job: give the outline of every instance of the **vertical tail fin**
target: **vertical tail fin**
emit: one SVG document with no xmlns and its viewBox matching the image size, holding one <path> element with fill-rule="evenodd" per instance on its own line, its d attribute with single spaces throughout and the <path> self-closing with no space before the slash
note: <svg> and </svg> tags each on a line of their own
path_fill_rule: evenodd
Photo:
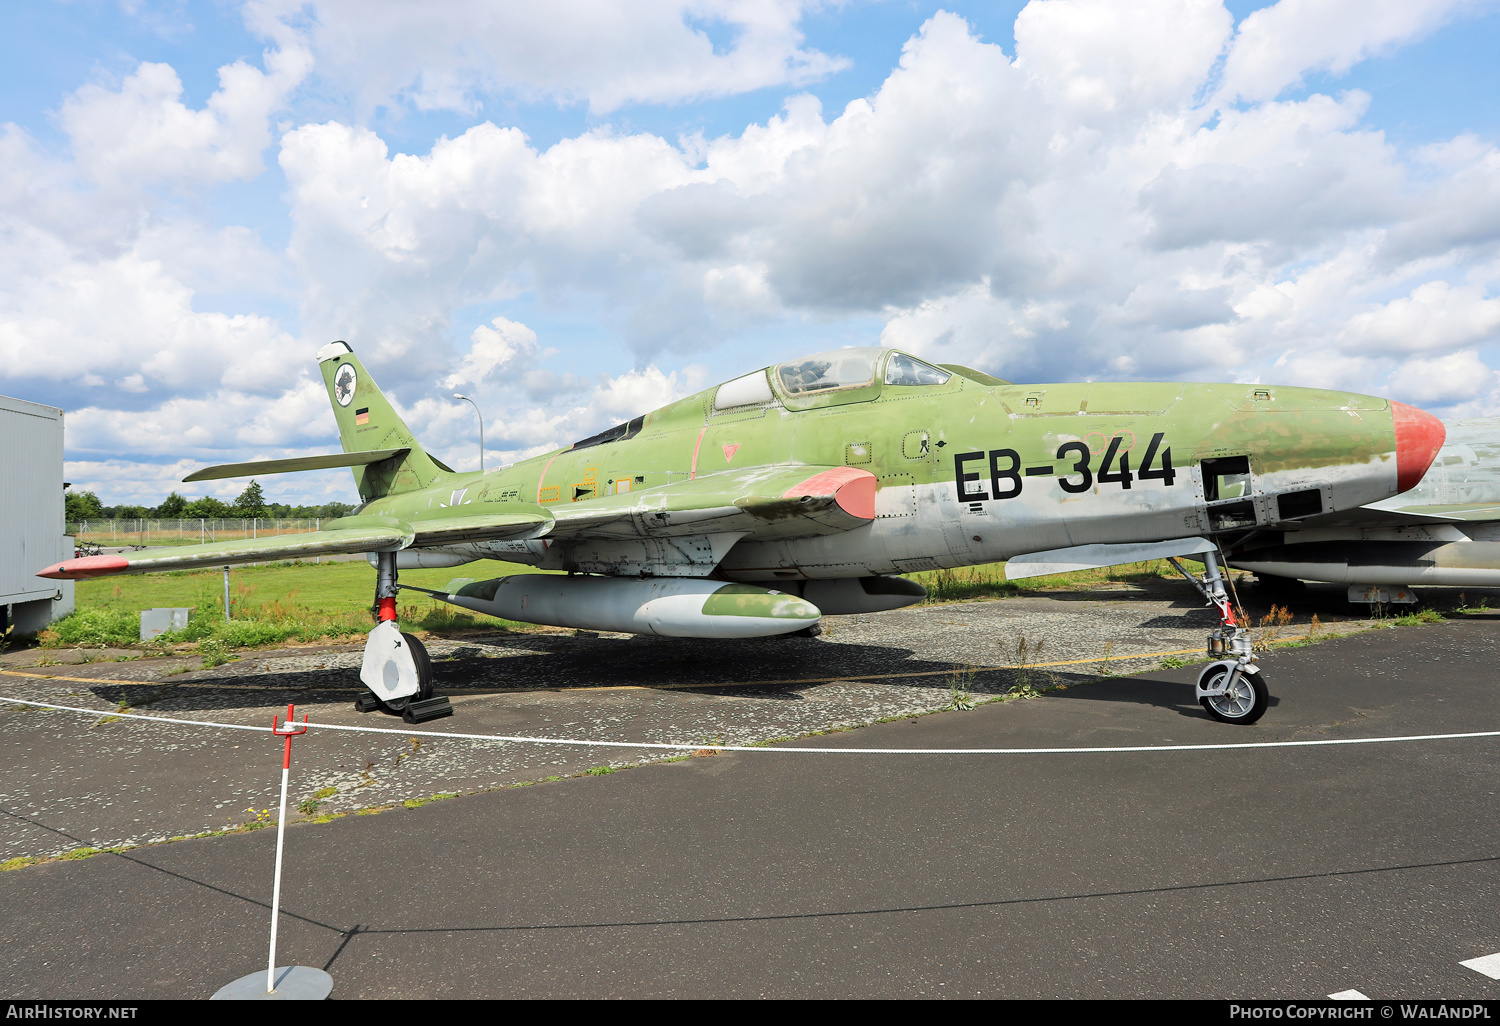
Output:
<svg viewBox="0 0 1500 1026">
<path fill-rule="evenodd" d="M 345 453 L 406 447 L 410 451 L 407 455 L 352 469 L 360 496 L 367 501 L 386 495 L 419 490 L 438 483 L 454 472 L 429 456 L 390 404 L 346 342 L 336 341 L 318 350 L 317 357 L 338 427 L 342 447 Z"/>
</svg>

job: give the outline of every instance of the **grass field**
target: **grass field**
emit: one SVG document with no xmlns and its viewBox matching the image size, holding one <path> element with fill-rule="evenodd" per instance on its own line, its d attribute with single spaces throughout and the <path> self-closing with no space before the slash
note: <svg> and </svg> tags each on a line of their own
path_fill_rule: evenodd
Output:
<svg viewBox="0 0 1500 1026">
<path fill-rule="evenodd" d="M 138 643 L 140 610 L 158 607 L 187 607 L 195 610 L 188 629 L 167 634 L 157 645 L 191 642 L 223 650 L 271 644 L 355 636 L 370 630 L 375 570 L 363 560 L 319 563 L 293 562 L 233 568 L 230 573 L 232 622 L 223 619 L 223 570 L 180 571 L 83 581 L 75 586 L 76 613 L 53 624 L 38 640 L 46 647 L 123 647 Z M 402 592 L 398 606 L 401 624 L 419 631 L 459 630 L 481 625 L 489 629 L 530 626 L 473 614 L 416 592 Z M 486 560 L 451 569 L 402 571 L 401 580 L 407 584 L 439 590 L 455 577 L 486 579 L 535 570 L 517 564 Z"/>
<path fill-rule="evenodd" d="M 318 563 L 301 562 L 232 568 L 230 574 L 232 610 L 234 617 L 278 617 L 297 611 L 323 616 L 358 614 L 367 618 L 375 581 L 375 569 L 362 560 Z M 77 609 L 133 610 L 157 607 L 190 607 L 206 604 L 223 613 L 223 570 L 217 569 L 137 575 L 77 582 L 75 593 Z M 512 563 L 484 560 L 449 569 L 401 571 L 400 580 L 404 583 L 436 590 L 458 576 L 482 580 L 536 569 Z M 419 593 L 404 592 L 400 604 L 421 607 L 443 605 Z"/>
<path fill-rule="evenodd" d="M 1028 592 L 1086 589 L 1112 583 L 1143 583 L 1164 577 L 1171 578 L 1179 576 L 1166 560 L 1153 560 L 1106 568 L 1026 579 L 1018 582 L 1006 580 L 1004 562 L 976 566 L 908 574 L 909 578 L 923 585 L 928 591 L 927 603 L 932 603 L 1006 597 Z"/>
</svg>

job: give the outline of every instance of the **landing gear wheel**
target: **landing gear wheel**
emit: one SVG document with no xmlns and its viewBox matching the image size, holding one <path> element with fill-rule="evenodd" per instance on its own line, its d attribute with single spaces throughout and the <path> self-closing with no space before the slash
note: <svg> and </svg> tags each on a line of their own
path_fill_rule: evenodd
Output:
<svg viewBox="0 0 1500 1026">
<path fill-rule="evenodd" d="M 1222 722 L 1249 725 L 1259 720 L 1268 707 L 1269 694 L 1261 672 L 1241 671 L 1230 691 L 1218 695 L 1204 696 L 1199 700 L 1210 716 Z M 1231 674 L 1231 667 L 1215 663 L 1203 672 L 1198 681 L 1199 688 L 1210 689 L 1220 686 Z"/>
<path fill-rule="evenodd" d="M 430 657 L 422 642 L 412 634 L 402 632 L 401 637 L 408 647 L 417 671 L 418 689 L 414 694 L 379 703 L 390 713 L 401 714 L 411 702 L 431 699 L 433 691 L 433 671 Z"/>
</svg>

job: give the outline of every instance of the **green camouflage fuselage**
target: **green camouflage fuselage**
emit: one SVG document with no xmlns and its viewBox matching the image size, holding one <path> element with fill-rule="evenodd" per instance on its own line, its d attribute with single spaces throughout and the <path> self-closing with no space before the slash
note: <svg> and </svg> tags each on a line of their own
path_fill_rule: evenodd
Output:
<svg viewBox="0 0 1500 1026">
<path fill-rule="evenodd" d="M 1337 391 L 1253 385 L 1166 383 L 1007 384 L 967 370 L 935 385 L 870 385 L 810 395 L 789 395 L 768 371 L 769 399 L 718 410 L 714 388 L 668 405 L 615 430 L 616 440 L 583 443 L 481 475 L 448 472 L 419 449 L 394 467 L 378 464 L 354 471 L 367 502 L 363 512 L 411 521 L 540 507 L 552 513 L 627 509 L 643 523 L 663 491 L 731 495 L 753 490 L 757 477 L 800 468 L 851 467 L 876 477 L 875 520 L 857 527 L 809 536 L 772 529 L 742 532 L 714 557 L 718 576 L 740 581 L 862 577 L 992 562 L 1022 553 L 1084 544 L 1147 541 L 1245 529 L 1363 505 L 1397 492 L 1396 442 L 1391 404 L 1385 399 Z M 641 574 L 684 573 L 667 554 L 654 571 L 651 550 L 622 558 L 604 545 L 541 537 L 441 546 L 452 562 L 492 556 L 552 569 Z M 334 404 L 346 450 L 394 448 L 411 442 L 368 376 L 361 374 L 353 401 Z M 323 365 L 333 395 L 332 364 Z"/>
</svg>

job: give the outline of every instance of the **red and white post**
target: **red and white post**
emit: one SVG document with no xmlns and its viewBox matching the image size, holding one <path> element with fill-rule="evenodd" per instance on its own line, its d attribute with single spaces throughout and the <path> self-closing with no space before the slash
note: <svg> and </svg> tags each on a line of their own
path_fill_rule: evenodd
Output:
<svg viewBox="0 0 1500 1026">
<path fill-rule="evenodd" d="M 289 780 L 290 757 L 292 738 L 306 732 L 307 713 L 301 725 L 295 723 L 293 705 L 289 703 L 284 726 L 278 727 L 277 718 L 273 715 L 273 733 L 284 738 L 284 752 L 274 876 L 268 966 L 265 992 L 270 993 L 275 990 L 276 947 L 279 917 L 279 898 L 280 894 Z"/>
<path fill-rule="evenodd" d="M 272 734 L 284 739 L 280 805 L 278 818 L 268 963 L 265 974 L 255 971 L 220 988 L 212 997 L 216 1000 L 321 1000 L 327 998 L 332 988 L 332 978 L 323 970 L 302 966 L 285 967 L 278 988 L 276 957 L 282 868 L 289 782 L 291 738 L 307 732 L 307 714 L 300 724 L 295 721 L 293 705 L 289 703 L 284 724 L 273 714 Z"/>
</svg>

